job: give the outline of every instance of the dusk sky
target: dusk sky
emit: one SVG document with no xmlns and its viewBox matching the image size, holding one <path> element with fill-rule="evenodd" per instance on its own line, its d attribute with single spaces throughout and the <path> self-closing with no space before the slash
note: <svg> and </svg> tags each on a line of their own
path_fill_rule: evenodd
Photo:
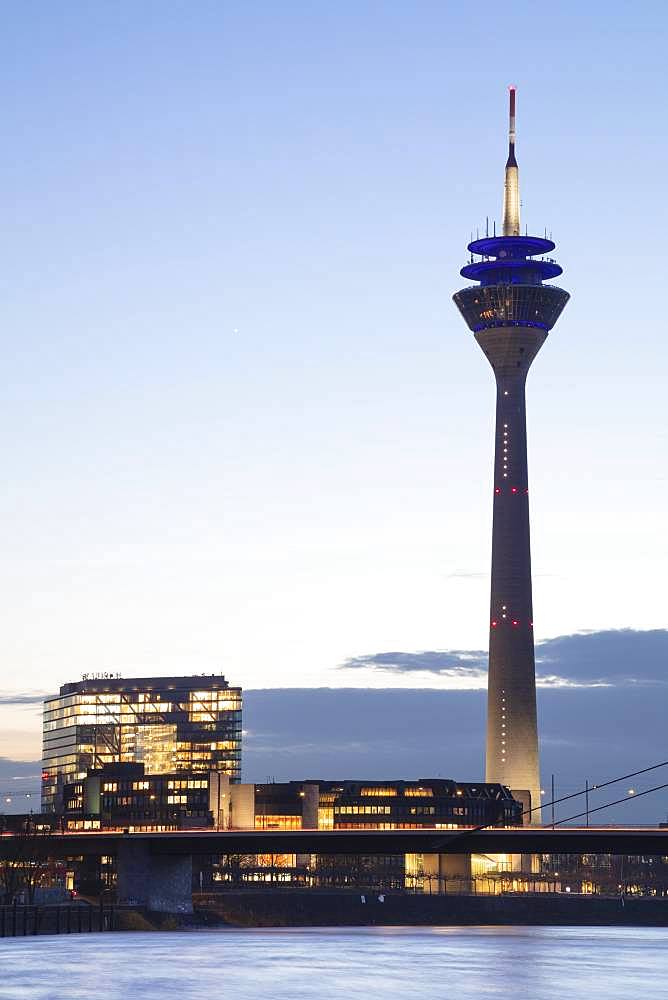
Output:
<svg viewBox="0 0 668 1000">
<path fill-rule="evenodd" d="M 40 724 L 33 697 L 89 671 L 120 671 L 124 676 L 221 671 L 242 687 L 483 687 L 484 667 L 458 674 L 412 660 L 410 669 L 379 670 L 375 657 L 459 650 L 472 659 L 487 643 L 492 491 L 493 375 L 452 302 L 470 233 L 501 214 L 508 83 L 518 87 L 518 156 L 525 221 L 531 234 L 553 233 L 571 300 L 532 369 L 527 386 L 536 638 L 666 628 L 666 368 L 668 348 L 664 302 L 668 159 L 665 110 L 667 9 L 664 4 L 592 3 L 467 5 L 444 2 L 280 3 L 190 2 L 26 3 L 5 6 L 0 44 L 2 352 L 0 516 L 3 522 L 0 756 L 26 761 L 39 756 Z"/>
</svg>

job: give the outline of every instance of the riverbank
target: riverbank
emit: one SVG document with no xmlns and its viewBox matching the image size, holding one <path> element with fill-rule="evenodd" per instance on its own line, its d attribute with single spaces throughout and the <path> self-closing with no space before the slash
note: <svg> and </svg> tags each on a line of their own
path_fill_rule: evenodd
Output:
<svg viewBox="0 0 668 1000">
<path fill-rule="evenodd" d="M 195 899 L 195 920 L 199 925 L 268 928 L 275 927 L 476 926 L 668 926 L 668 900 L 643 897 L 620 898 L 558 894 L 479 896 L 391 894 L 307 891 L 303 890 L 268 892 L 244 890 Z"/>
<path fill-rule="evenodd" d="M 171 931 L 202 928 L 398 927 L 535 926 L 668 927 L 668 900 L 643 897 L 619 898 L 554 894 L 488 896 L 395 894 L 297 890 L 263 891 L 242 890 L 195 897 L 193 915 L 156 913 L 129 906 L 24 906 L 0 907 L 0 938 L 86 933 L 105 931 Z"/>
<path fill-rule="evenodd" d="M 175 929 L 184 923 L 175 917 L 164 914 L 147 914 L 141 909 L 107 903 L 103 905 L 81 901 L 77 903 L 55 904 L 13 904 L 0 906 L 0 938 L 31 937 L 41 935 L 81 934 L 120 931 L 145 931 Z"/>
</svg>

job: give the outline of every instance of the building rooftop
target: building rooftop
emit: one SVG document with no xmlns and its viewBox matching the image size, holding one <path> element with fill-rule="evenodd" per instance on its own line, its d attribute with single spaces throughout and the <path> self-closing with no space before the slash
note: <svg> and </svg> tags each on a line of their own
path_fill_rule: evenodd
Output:
<svg viewBox="0 0 668 1000">
<path fill-rule="evenodd" d="M 229 684 L 223 674 L 216 674 L 158 677 L 123 678 L 116 674 L 109 673 L 108 675 L 93 673 L 84 675 L 80 681 L 68 682 L 60 687 L 59 694 L 48 697 L 44 701 L 50 701 L 71 694 L 89 692 L 143 691 L 155 689 L 194 690 L 203 690 L 229 688 Z"/>
</svg>

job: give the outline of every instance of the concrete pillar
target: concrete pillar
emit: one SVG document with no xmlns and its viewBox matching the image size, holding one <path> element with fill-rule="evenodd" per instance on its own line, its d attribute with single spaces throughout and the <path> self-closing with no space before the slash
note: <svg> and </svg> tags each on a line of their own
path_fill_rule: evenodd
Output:
<svg viewBox="0 0 668 1000">
<path fill-rule="evenodd" d="M 540 824 L 540 811 L 534 814 L 533 811 L 536 805 L 532 797 L 531 791 L 527 789 L 511 789 L 511 794 L 516 801 L 521 803 L 523 812 L 522 825 Z M 538 808 L 540 808 L 540 802 L 538 802 Z"/>
<path fill-rule="evenodd" d="M 424 876 L 423 891 L 430 894 L 443 892 L 439 869 L 439 854 L 425 854 L 421 855 L 422 861 L 422 869 Z"/>
<path fill-rule="evenodd" d="M 302 786 L 302 829 L 318 829 L 319 791 L 319 786 L 313 782 Z"/>
<path fill-rule="evenodd" d="M 157 855 L 151 854 L 147 844 L 132 842 L 131 836 L 119 846 L 117 858 L 117 902 L 144 907 L 152 912 L 189 914 L 193 912 L 192 899 L 192 856 Z"/>
<path fill-rule="evenodd" d="M 84 814 L 89 815 L 99 816 L 101 809 L 101 781 L 100 777 L 88 776 L 84 783 Z"/>
<path fill-rule="evenodd" d="M 215 829 L 226 830 L 231 827 L 231 809 L 230 780 L 228 775 L 215 771 L 209 771 L 209 809 L 212 814 Z"/>
<path fill-rule="evenodd" d="M 231 829 L 255 829 L 255 784 L 245 783 L 243 784 L 231 784 L 229 790 L 231 798 Z"/>
<path fill-rule="evenodd" d="M 429 892 L 431 887 L 431 892 L 470 892 L 472 883 L 471 854 L 424 854 L 422 865 L 425 877 L 425 892 Z"/>
<path fill-rule="evenodd" d="M 443 887 L 442 891 L 459 892 L 466 893 L 472 890 L 472 867 L 470 854 L 439 854 L 439 874 Z"/>
<path fill-rule="evenodd" d="M 315 783 L 305 783 L 302 787 L 301 792 L 302 814 L 302 829 L 318 829 L 319 825 L 319 785 Z M 311 861 L 311 854 L 295 854 L 295 862 L 298 867 L 313 867 Z"/>
</svg>

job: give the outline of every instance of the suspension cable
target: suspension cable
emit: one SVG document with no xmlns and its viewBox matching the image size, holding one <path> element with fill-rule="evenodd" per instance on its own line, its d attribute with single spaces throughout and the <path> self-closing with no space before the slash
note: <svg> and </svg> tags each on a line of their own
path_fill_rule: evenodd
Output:
<svg viewBox="0 0 668 1000">
<path fill-rule="evenodd" d="M 560 820 L 555 821 L 555 825 L 559 825 L 592 813 L 600 811 L 622 803 L 629 802 L 648 794 L 668 788 L 668 783 L 663 784 L 647 789 L 640 792 L 636 792 L 632 795 L 628 795 L 623 798 L 619 799 Z"/>
<path fill-rule="evenodd" d="M 668 765 L 668 760 L 647 767 L 589 787 L 573 793 L 555 799 L 541 804 L 541 808 L 546 808 L 586 794 L 593 791 L 602 789 L 618 782 L 638 776 Z M 532 813 L 539 807 L 536 807 L 529 810 L 524 810 L 522 816 Z M 564 820 L 559 820 L 554 823 L 566 822 Z M 596 810 L 588 810 L 591 812 Z"/>
</svg>

